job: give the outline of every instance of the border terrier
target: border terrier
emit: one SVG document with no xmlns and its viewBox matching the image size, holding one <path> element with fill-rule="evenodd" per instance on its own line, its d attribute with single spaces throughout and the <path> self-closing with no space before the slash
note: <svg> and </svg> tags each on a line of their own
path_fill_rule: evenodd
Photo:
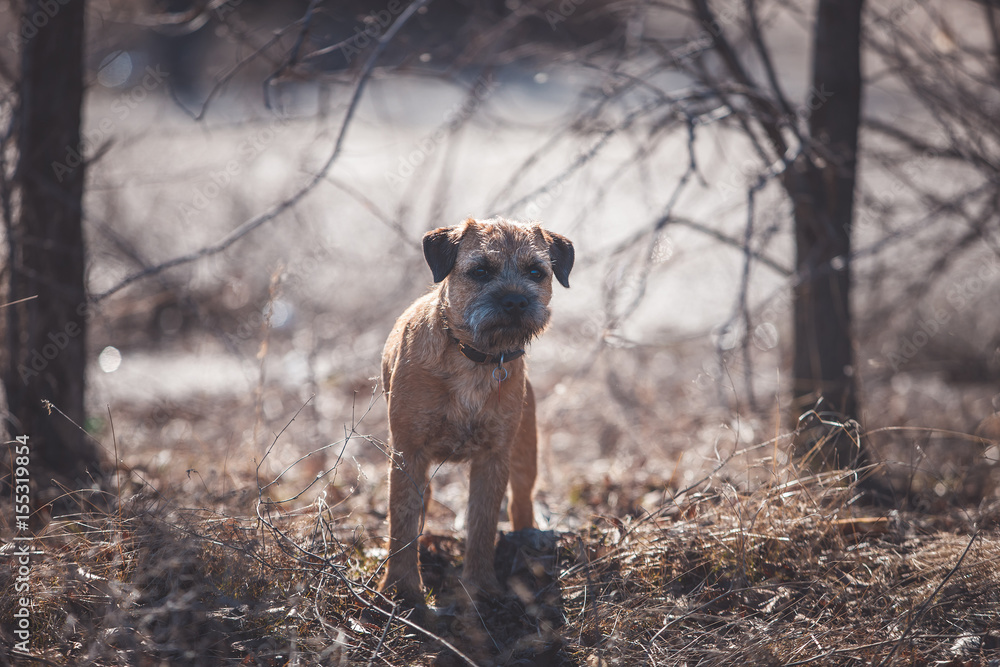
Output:
<svg viewBox="0 0 1000 667">
<path fill-rule="evenodd" d="M 386 342 L 382 359 L 382 380 L 388 403 L 390 459 L 389 482 L 389 559 L 380 590 L 413 605 L 423 604 L 417 543 L 430 497 L 429 466 L 438 461 L 470 461 L 470 480 L 466 547 L 462 581 L 471 596 L 497 594 L 500 589 L 494 570 L 494 550 L 501 502 L 510 480 L 508 511 L 514 531 L 533 527 L 532 495 L 537 467 L 534 393 L 525 372 L 524 346 L 547 327 L 553 275 L 565 288 L 575 259 L 572 243 L 561 235 L 544 230 L 540 225 L 516 223 L 499 218 L 481 221 L 470 218 L 458 225 L 438 228 L 423 235 L 423 251 L 436 285 L 401 314 Z"/>
</svg>

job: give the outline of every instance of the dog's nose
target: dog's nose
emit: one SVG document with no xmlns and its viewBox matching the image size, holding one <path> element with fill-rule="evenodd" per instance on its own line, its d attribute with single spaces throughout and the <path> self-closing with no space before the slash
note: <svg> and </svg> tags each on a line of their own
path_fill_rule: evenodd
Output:
<svg viewBox="0 0 1000 667">
<path fill-rule="evenodd" d="M 506 313 L 511 314 L 522 314 L 528 307 L 528 299 L 524 295 L 515 293 L 509 293 L 502 298 L 501 302 L 501 306 Z"/>
</svg>

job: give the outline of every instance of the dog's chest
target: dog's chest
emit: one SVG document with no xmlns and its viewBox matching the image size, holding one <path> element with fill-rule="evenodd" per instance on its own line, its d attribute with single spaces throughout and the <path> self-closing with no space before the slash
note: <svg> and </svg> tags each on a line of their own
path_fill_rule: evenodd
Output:
<svg viewBox="0 0 1000 667">
<path fill-rule="evenodd" d="M 465 373 L 451 376 L 447 381 L 449 388 L 448 418 L 455 423 L 470 423 L 476 420 L 489 415 L 499 408 L 498 386 L 490 382 L 489 376 L 484 372 L 479 372 L 474 375 Z"/>
<path fill-rule="evenodd" d="M 487 381 L 471 382 L 464 378 L 461 382 L 455 382 L 448 393 L 449 399 L 442 416 L 441 432 L 434 437 L 438 445 L 437 455 L 452 460 L 461 460 L 473 457 L 479 453 L 509 446 L 519 419 L 519 414 L 511 414 L 509 402 L 501 399 L 501 391 L 516 391 L 517 387 L 492 384 Z"/>
</svg>

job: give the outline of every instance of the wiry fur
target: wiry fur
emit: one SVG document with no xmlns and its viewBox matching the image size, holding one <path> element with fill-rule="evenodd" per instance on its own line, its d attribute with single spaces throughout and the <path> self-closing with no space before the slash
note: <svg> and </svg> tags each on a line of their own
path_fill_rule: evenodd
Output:
<svg viewBox="0 0 1000 667">
<path fill-rule="evenodd" d="M 456 339 L 490 356 L 520 349 L 547 327 L 553 275 L 566 287 L 573 262 L 572 244 L 562 236 L 544 230 L 538 225 L 515 224 L 499 218 L 481 222 L 470 219 L 460 225 L 429 231 L 424 238 L 424 253 L 438 286 L 412 304 L 398 319 L 383 352 L 382 377 L 388 400 L 391 451 L 389 502 L 390 557 L 381 589 L 417 605 L 422 600 L 417 547 L 424 511 L 429 498 L 429 467 L 434 461 L 469 461 L 471 489 L 468 512 L 468 530 L 463 581 L 471 593 L 496 591 L 498 586 L 493 569 L 493 553 L 499 509 L 509 478 L 511 490 L 509 513 L 515 530 L 533 526 L 531 498 L 536 472 L 535 402 L 522 356 L 504 364 L 507 376 L 499 385 L 493 376 L 496 364 L 475 363 L 460 352 Z"/>
</svg>

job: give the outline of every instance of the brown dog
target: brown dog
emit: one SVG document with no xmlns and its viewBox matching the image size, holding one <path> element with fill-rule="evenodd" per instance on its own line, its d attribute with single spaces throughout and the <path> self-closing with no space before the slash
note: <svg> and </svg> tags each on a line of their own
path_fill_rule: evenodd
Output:
<svg viewBox="0 0 1000 667">
<path fill-rule="evenodd" d="M 503 496 L 510 479 L 509 516 L 515 530 L 533 527 L 532 494 L 536 473 L 535 397 L 525 372 L 524 346 L 547 327 L 553 275 L 566 288 L 575 253 L 570 241 L 535 224 L 517 224 L 498 218 L 480 222 L 470 218 L 461 224 L 429 231 L 423 238 L 424 254 L 437 286 L 415 302 L 399 318 L 386 343 L 382 360 L 382 383 L 387 396 L 391 451 L 389 491 L 389 562 L 380 589 L 414 605 L 422 602 L 417 543 L 430 493 L 428 474 L 431 463 L 443 461 L 471 461 L 466 551 L 462 580 L 470 594 L 499 592 L 493 565 L 498 517 Z"/>
</svg>

